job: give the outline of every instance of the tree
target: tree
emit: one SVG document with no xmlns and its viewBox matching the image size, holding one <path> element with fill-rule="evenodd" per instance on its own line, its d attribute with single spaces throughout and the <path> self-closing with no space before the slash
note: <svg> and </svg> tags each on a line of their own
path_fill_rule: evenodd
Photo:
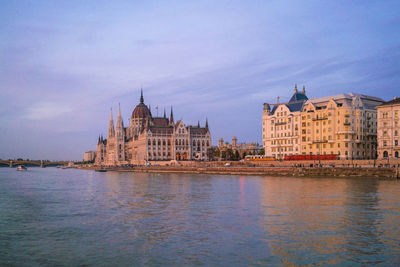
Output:
<svg viewBox="0 0 400 267">
<path fill-rule="evenodd" d="M 207 155 L 210 161 L 215 159 L 216 158 L 220 157 L 219 156 L 219 149 L 216 147 L 210 147 L 209 149 L 208 147 L 207 154 Z"/>
<path fill-rule="evenodd" d="M 234 159 L 234 153 L 232 149 L 228 149 L 227 152 L 227 158 L 230 159 Z"/>
<path fill-rule="evenodd" d="M 221 154 L 221 158 L 224 159 L 228 158 L 227 157 L 227 151 L 223 150 Z"/>
<path fill-rule="evenodd" d="M 240 159 L 240 155 L 238 151 L 236 149 L 235 154 L 235 159 L 238 159 L 236 160 Z"/>
</svg>

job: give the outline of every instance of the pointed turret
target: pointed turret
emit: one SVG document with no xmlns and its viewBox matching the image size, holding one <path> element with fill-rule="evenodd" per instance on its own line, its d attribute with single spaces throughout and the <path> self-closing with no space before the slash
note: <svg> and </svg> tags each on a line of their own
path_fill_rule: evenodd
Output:
<svg viewBox="0 0 400 267">
<path fill-rule="evenodd" d="M 101 141 L 100 136 L 99 134 L 98 140 L 98 144 L 100 144 Z"/>
<path fill-rule="evenodd" d="M 297 84 L 295 84 L 294 91 L 295 94 L 299 93 L 298 92 L 297 88 Z"/>
<path fill-rule="evenodd" d="M 170 118 L 170 124 L 174 124 L 173 112 L 173 108 L 171 105 Z"/>
<path fill-rule="evenodd" d="M 110 119 L 108 133 L 108 139 L 109 139 L 115 136 L 114 123 L 113 121 L 112 108 L 110 114 Z"/>
<path fill-rule="evenodd" d="M 122 141 L 123 139 L 124 141 L 124 129 L 122 117 L 121 116 L 120 105 L 119 103 L 118 112 L 116 127 L 116 133 L 118 140 Z"/>
<path fill-rule="evenodd" d="M 205 128 L 208 129 L 208 118 L 206 116 L 206 119 Z"/>
<path fill-rule="evenodd" d="M 198 124 L 197 127 L 200 128 L 200 122 L 198 120 Z"/>
<path fill-rule="evenodd" d="M 305 86 L 303 84 L 302 94 L 306 95 L 305 94 L 306 92 L 305 91 Z"/>
<path fill-rule="evenodd" d="M 166 118 L 166 111 L 164 107 L 164 113 L 163 117 Z"/>
</svg>

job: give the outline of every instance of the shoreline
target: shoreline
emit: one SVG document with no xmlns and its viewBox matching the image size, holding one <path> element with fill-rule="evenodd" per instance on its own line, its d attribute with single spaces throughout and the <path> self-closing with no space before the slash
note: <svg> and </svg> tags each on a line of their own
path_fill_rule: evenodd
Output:
<svg viewBox="0 0 400 267">
<path fill-rule="evenodd" d="M 238 175 L 252 175 L 275 176 L 312 177 L 356 177 L 386 179 L 400 179 L 400 172 L 398 168 L 377 168 L 355 167 L 316 167 L 312 168 L 308 167 L 195 167 L 183 166 L 179 167 L 173 166 L 153 166 L 141 167 L 105 167 L 101 168 L 108 171 L 129 172 L 154 173 L 173 173 L 196 174 Z M 78 169 L 97 170 L 101 167 L 78 167 Z"/>
</svg>

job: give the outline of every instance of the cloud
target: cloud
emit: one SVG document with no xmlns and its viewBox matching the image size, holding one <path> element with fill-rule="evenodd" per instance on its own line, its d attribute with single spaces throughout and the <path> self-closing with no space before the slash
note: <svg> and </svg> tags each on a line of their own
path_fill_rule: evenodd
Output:
<svg viewBox="0 0 400 267">
<path fill-rule="evenodd" d="M 26 109 L 26 111 L 23 115 L 23 118 L 30 120 L 48 120 L 57 118 L 68 113 L 72 112 L 73 110 L 70 106 L 66 105 L 62 105 L 58 103 L 48 102 L 39 102 L 41 103 L 36 103 Z"/>
</svg>

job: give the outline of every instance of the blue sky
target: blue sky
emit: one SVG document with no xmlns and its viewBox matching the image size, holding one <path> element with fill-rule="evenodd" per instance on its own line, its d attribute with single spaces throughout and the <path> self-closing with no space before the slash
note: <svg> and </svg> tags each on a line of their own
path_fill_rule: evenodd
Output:
<svg viewBox="0 0 400 267">
<path fill-rule="evenodd" d="M 158 105 L 160 115 L 164 108 L 174 107 L 175 119 L 182 119 L 188 124 L 204 123 L 208 116 L 214 145 L 220 137 L 229 140 L 235 135 L 242 142 L 261 142 L 262 103 L 275 101 L 278 94 L 283 102 L 291 97 L 295 82 L 299 87 L 306 86 L 307 95 L 311 98 L 341 93 L 354 92 L 378 96 L 388 100 L 400 94 L 400 1 L 335 1 L 67 1 L 1 1 L 0 14 L 0 158 L 30 158 L 80 160 L 86 150 L 95 149 L 98 135 L 107 133 L 110 106 L 114 109 L 114 117 L 120 102 L 125 126 L 139 98 L 141 84 L 144 89 L 145 104 L 151 104 L 154 115 Z"/>
</svg>

